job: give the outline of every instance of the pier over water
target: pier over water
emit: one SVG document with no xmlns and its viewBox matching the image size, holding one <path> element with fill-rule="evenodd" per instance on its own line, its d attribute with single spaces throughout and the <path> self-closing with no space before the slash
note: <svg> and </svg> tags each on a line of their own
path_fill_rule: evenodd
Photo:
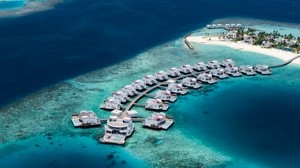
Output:
<svg viewBox="0 0 300 168">
<path fill-rule="evenodd" d="M 300 58 L 300 55 L 296 56 L 281 64 L 268 66 L 270 67 L 268 68 L 278 68 L 284 66 L 285 66 L 291 63 L 295 60 L 299 58 Z"/>
</svg>

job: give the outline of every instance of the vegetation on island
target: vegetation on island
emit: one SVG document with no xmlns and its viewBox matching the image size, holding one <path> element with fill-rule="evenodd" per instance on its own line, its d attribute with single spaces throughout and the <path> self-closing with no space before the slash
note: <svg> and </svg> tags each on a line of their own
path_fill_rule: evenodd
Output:
<svg viewBox="0 0 300 168">
<path fill-rule="evenodd" d="M 300 53 L 300 37 L 297 37 L 290 33 L 291 34 L 282 34 L 275 30 L 273 32 L 269 33 L 264 31 L 260 31 L 253 28 L 248 27 L 250 28 L 238 27 L 240 28 L 235 28 L 228 31 L 226 35 L 226 39 L 227 38 L 234 41 L 242 41 L 253 44 L 254 45 L 259 45 L 266 48 L 275 48 L 284 50 L 291 51 L 298 53 Z"/>
</svg>

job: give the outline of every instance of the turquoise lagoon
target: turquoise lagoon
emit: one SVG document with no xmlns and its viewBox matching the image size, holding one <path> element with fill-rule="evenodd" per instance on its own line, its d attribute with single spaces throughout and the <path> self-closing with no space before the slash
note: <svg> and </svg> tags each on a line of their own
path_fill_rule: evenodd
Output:
<svg viewBox="0 0 300 168">
<path fill-rule="evenodd" d="M 20 8 L 24 6 L 25 4 L 26 6 L 27 0 L 6 0 L 4 1 L 0 1 L 0 10 L 6 10 Z"/>
<path fill-rule="evenodd" d="M 142 78 L 145 74 L 150 74 L 173 67 L 178 67 L 183 64 L 193 64 L 200 61 L 208 61 L 214 59 L 222 60 L 228 58 L 235 60 L 238 65 L 245 64 L 275 64 L 283 62 L 272 57 L 255 53 L 238 51 L 227 47 L 193 44 L 195 50 L 191 51 L 184 44 L 182 38 L 173 41 L 159 45 L 119 64 L 70 79 L 40 91 L 23 99 L 10 104 L 1 109 L 0 148 L 0 166 L 19 167 L 62 167 L 69 165 L 76 167 L 84 163 L 106 167 L 233 167 L 286 167 L 288 162 L 290 167 L 299 167 L 299 133 L 300 108 L 297 104 L 297 99 L 300 95 L 300 79 L 299 66 L 295 65 L 274 69 L 272 76 L 261 76 L 234 78 L 219 81 L 215 86 L 204 85 L 202 89 L 190 91 L 188 95 L 179 97 L 175 103 L 171 104 L 167 114 L 174 117 L 176 123 L 167 131 L 155 131 L 142 128 L 141 123 L 136 123 L 136 131 L 128 140 L 125 147 L 101 144 L 97 141 L 103 134 L 103 127 L 87 129 L 76 129 L 72 127 L 70 120 L 72 114 L 83 109 L 95 110 L 100 118 L 108 118 L 109 112 L 98 109 L 98 105 L 115 91 L 137 79 Z M 151 112 L 137 107 L 133 108 L 138 111 L 140 116 L 147 117 Z M 205 33 L 206 30 L 197 30 L 197 33 Z"/>
</svg>

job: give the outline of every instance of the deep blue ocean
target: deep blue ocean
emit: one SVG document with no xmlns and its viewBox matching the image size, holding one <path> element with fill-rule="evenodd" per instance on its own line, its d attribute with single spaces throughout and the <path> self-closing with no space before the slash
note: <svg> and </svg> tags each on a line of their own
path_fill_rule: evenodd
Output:
<svg viewBox="0 0 300 168">
<path fill-rule="evenodd" d="M 173 0 L 152 1 L 148 0 L 141 1 L 135 0 L 104 0 L 98 1 L 72 0 L 58 5 L 55 9 L 18 18 L 0 19 L 0 104 L 6 103 L 57 82 L 74 76 L 108 66 L 129 58 L 147 49 L 172 39 L 177 38 L 190 31 L 205 25 L 215 18 L 232 17 L 238 16 L 287 22 L 300 22 L 300 2 L 293 0 L 268 0 L 264 1 L 254 0 L 234 1 L 218 0 L 213 1 L 209 0 L 191 0 L 187 1 Z"/>
<path fill-rule="evenodd" d="M 70 0 L 58 5 L 54 9 L 21 17 L 4 19 L 0 19 L 0 106 L 5 105 L 64 80 L 113 65 L 129 59 L 151 48 L 182 37 L 189 32 L 201 28 L 215 19 L 227 17 L 241 17 L 300 24 L 300 1 L 292 0 L 267 0 L 263 1 L 253 0 L 234 0 L 230 1 L 222 0 L 162 0 L 158 1 L 148 0 L 94 0 L 90 1 L 82 0 Z M 298 74 L 299 68 L 292 66 L 273 71 L 274 75 L 267 77 L 255 76 L 238 80 L 232 78 L 199 91 L 192 91 L 188 96 L 179 98 L 175 104 L 170 106 L 170 112 L 177 121 L 173 127 L 173 131 L 177 129 L 209 146 L 234 158 L 241 158 L 271 167 L 299 167 L 300 134 L 299 130 L 300 108 L 297 101 L 300 94 L 300 78 Z M 96 135 L 86 130 L 73 129 L 69 122 L 61 133 L 47 133 L 46 124 L 38 127 L 45 127 L 45 131 L 42 135 L 34 136 L 28 139 L 8 142 L 0 151 L 0 165 L 7 167 L 80 167 L 84 166 L 121 167 L 148 167 L 139 157 L 129 155 L 120 146 L 102 145 L 97 142 L 100 135 Z M 52 95 L 52 87 L 45 93 L 50 95 L 49 101 L 35 103 L 31 98 L 25 99 L 33 105 L 36 111 L 21 111 L 22 115 L 36 112 L 43 108 L 50 107 L 52 102 L 62 105 L 57 109 L 45 109 L 55 120 L 60 122 L 58 111 L 62 109 L 72 109 L 72 100 L 62 100 L 65 95 Z M 78 94 L 72 93 L 85 101 L 90 99 L 78 88 Z M 33 125 L 37 123 L 48 123 L 46 118 L 32 118 Z M 130 145 L 140 144 L 131 139 Z M 69 116 L 65 116 L 61 121 L 67 122 Z M 247 62 L 245 57 L 237 61 Z M 99 90 L 101 98 L 110 95 L 104 95 Z M 226 49 L 220 47 L 219 53 Z M 138 129 L 136 137 L 141 136 Z M 279 77 L 279 82 L 272 86 Z M 157 68 L 165 69 L 157 64 Z M 10 111 L 5 109 L 2 114 Z M 231 56 L 231 51 L 225 56 Z M 22 130 L 22 124 L 20 128 L 10 126 Z M 11 111 L 15 110 L 12 106 Z"/>
</svg>

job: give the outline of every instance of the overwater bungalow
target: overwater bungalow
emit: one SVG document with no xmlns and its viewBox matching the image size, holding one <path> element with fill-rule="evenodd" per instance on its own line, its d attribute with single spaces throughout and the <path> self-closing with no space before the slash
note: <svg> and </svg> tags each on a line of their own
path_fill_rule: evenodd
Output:
<svg viewBox="0 0 300 168">
<path fill-rule="evenodd" d="M 211 69 L 215 69 L 220 68 L 220 63 L 216 60 L 211 60 L 213 61 L 209 61 L 207 64 L 207 67 Z"/>
<path fill-rule="evenodd" d="M 133 85 L 127 85 L 123 87 L 122 88 L 121 90 L 125 92 L 128 96 L 133 96 L 137 94 L 137 92 Z"/>
<path fill-rule="evenodd" d="M 153 110 L 162 110 L 166 111 L 168 108 L 169 107 L 167 103 L 165 103 L 160 99 L 148 99 L 146 102 L 145 107 L 146 109 Z"/>
<path fill-rule="evenodd" d="M 117 116 L 117 117 L 121 115 L 122 115 L 123 111 L 117 109 L 113 109 L 115 110 L 111 111 L 111 116 Z"/>
<path fill-rule="evenodd" d="M 176 77 L 180 76 L 180 70 L 178 68 L 172 67 L 174 68 L 171 68 L 167 71 L 168 75 L 168 76 L 172 77 Z"/>
<path fill-rule="evenodd" d="M 150 117 L 146 118 L 143 123 L 143 127 L 145 127 L 153 129 L 162 129 L 166 130 L 174 123 L 173 119 L 170 119 L 166 117 L 165 113 L 154 113 L 156 112 L 152 113 Z"/>
<path fill-rule="evenodd" d="M 151 75 L 148 75 L 144 76 L 143 80 L 146 84 L 147 85 L 151 86 L 156 84 L 157 82 L 155 76 Z"/>
<path fill-rule="evenodd" d="M 120 100 L 113 97 L 110 97 L 106 99 L 103 104 L 100 105 L 101 110 L 102 109 L 111 110 L 117 109 L 121 109 L 122 105 L 121 107 L 121 102 Z"/>
<path fill-rule="evenodd" d="M 197 89 L 201 87 L 202 87 L 201 83 L 197 82 L 197 79 L 196 78 L 188 77 L 187 77 L 183 79 L 182 78 L 181 83 L 182 85 L 190 88 Z"/>
<path fill-rule="evenodd" d="M 192 73 L 193 71 L 193 67 L 191 65 L 187 64 L 186 65 L 182 65 L 180 68 L 180 72 L 184 74 Z"/>
<path fill-rule="evenodd" d="M 97 116 L 95 112 L 91 111 L 82 110 L 79 114 L 74 114 L 71 119 L 74 126 L 75 127 L 88 127 L 99 126 L 101 125 L 101 121 L 100 120 Z"/>
<path fill-rule="evenodd" d="M 166 90 L 159 90 L 155 93 L 154 98 L 156 99 L 160 99 L 164 101 L 168 101 L 172 102 L 176 101 L 177 97 L 176 95 L 171 93 L 170 91 Z"/>
<path fill-rule="evenodd" d="M 237 67 L 226 67 L 225 69 L 225 73 L 231 76 L 236 77 L 242 76 L 243 75 L 239 72 L 239 68 Z"/>
<path fill-rule="evenodd" d="M 217 80 L 213 78 L 212 74 L 204 73 L 202 73 L 197 76 L 197 80 L 199 80 L 204 83 L 213 84 L 217 83 Z"/>
<path fill-rule="evenodd" d="M 140 91 L 145 90 L 147 86 L 146 87 L 146 83 L 142 80 L 137 80 L 133 82 L 132 81 L 132 85 L 135 89 L 136 90 Z"/>
<path fill-rule="evenodd" d="M 271 73 L 271 71 L 267 65 L 256 65 L 254 69 L 255 71 L 263 75 L 270 75 Z"/>
<path fill-rule="evenodd" d="M 221 66 L 226 67 L 234 67 L 235 65 L 234 61 L 231 59 L 226 59 L 222 61 Z"/>
<path fill-rule="evenodd" d="M 126 103 L 129 99 L 129 98 L 126 92 L 125 92 L 121 90 L 119 91 L 117 91 L 112 94 L 112 98 L 113 97 L 120 100 L 122 103 Z"/>
<path fill-rule="evenodd" d="M 207 65 L 203 62 L 199 62 L 195 64 L 193 68 L 194 70 L 199 71 L 203 71 L 207 70 Z"/>
<path fill-rule="evenodd" d="M 160 81 L 164 81 L 168 79 L 168 75 L 167 72 L 163 71 L 158 71 L 160 72 L 155 73 L 155 75 L 154 75 L 156 79 Z"/>
<path fill-rule="evenodd" d="M 170 83 L 167 88 L 167 90 L 173 93 L 179 94 L 183 94 L 181 95 L 188 93 L 188 89 L 186 88 L 181 84 L 174 83 Z"/>
<path fill-rule="evenodd" d="M 223 68 L 219 68 L 217 69 L 212 69 L 210 70 L 210 74 L 212 74 L 212 75 L 221 79 L 229 78 L 228 77 L 228 75 L 226 74 L 224 69 Z"/>
<path fill-rule="evenodd" d="M 127 110 L 127 115 L 132 118 L 134 118 L 138 117 L 138 112 L 135 110 L 129 110 L 128 112 Z"/>
<path fill-rule="evenodd" d="M 126 143 L 125 142 L 126 138 L 132 135 L 135 129 L 134 123 L 132 121 L 130 117 L 119 118 L 116 116 L 110 116 L 110 117 L 107 121 L 107 125 L 105 125 L 105 134 L 101 139 L 100 137 L 100 142 L 105 143 L 109 143 L 122 145 Z"/>
<path fill-rule="evenodd" d="M 239 71 L 244 74 L 248 75 L 246 76 L 251 76 L 256 75 L 256 74 L 252 66 L 248 65 L 245 66 L 243 65 L 239 67 Z"/>
</svg>

